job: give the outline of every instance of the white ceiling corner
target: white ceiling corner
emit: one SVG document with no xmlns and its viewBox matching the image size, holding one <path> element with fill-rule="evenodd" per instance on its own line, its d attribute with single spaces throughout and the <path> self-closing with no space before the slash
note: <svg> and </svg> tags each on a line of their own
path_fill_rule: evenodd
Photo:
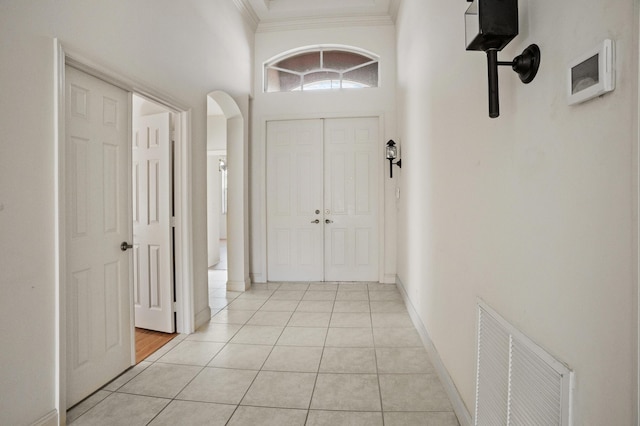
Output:
<svg viewBox="0 0 640 426">
<path fill-rule="evenodd" d="M 390 1 L 389 10 L 389 14 L 393 21 L 395 23 L 397 18 L 400 5 L 402 1 L 403 0 L 392 0 Z"/>
<path fill-rule="evenodd" d="M 258 17 L 249 1 L 250 0 L 233 0 L 235 5 L 239 10 L 245 19 L 250 25 L 254 31 L 256 30 L 260 21 L 259 17 Z"/>
</svg>

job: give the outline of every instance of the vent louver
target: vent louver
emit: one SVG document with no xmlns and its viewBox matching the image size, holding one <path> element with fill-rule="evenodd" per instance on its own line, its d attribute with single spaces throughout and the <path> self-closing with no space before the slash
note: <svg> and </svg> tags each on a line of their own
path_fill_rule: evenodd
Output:
<svg viewBox="0 0 640 426">
<path fill-rule="evenodd" d="M 484 303 L 480 301 L 478 305 L 478 330 L 475 425 L 480 426 L 531 425 L 542 426 L 546 425 L 571 426 L 571 394 L 573 374 L 565 365 L 558 361 L 520 332 Z"/>
</svg>

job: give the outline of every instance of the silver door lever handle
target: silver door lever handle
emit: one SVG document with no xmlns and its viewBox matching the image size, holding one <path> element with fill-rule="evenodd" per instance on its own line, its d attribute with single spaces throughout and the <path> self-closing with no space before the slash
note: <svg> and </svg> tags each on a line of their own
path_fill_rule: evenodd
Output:
<svg viewBox="0 0 640 426">
<path fill-rule="evenodd" d="M 319 221 L 321 220 L 317 219 L 313 221 L 311 221 L 311 223 L 318 224 L 321 222 Z"/>
</svg>

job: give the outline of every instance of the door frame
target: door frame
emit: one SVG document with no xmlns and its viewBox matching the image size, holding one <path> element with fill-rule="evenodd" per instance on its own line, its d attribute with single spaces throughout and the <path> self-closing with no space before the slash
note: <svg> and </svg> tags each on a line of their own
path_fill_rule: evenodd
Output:
<svg viewBox="0 0 640 426">
<path fill-rule="evenodd" d="M 633 182 L 635 186 L 633 193 L 635 198 L 634 203 L 635 209 L 633 219 L 634 230 L 633 235 L 634 239 L 633 243 L 633 254 L 636 264 L 633 272 L 636 290 L 636 341 L 635 404 L 636 423 L 640 421 L 640 6 L 638 2 L 635 2 L 634 9 L 634 27 L 632 47 L 634 51 L 635 59 L 633 63 L 634 76 L 633 81 L 635 85 L 634 90 L 636 114 L 634 125 L 634 146 L 635 152 L 633 158 L 634 163 L 633 166 L 635 174 Z"/>
<path fill-rule="evenodd" d="M 261 208 L 264 213 L 261 218 L 260 237 L 261 243 L 260 262 L 263 266 L 263 277 L 259 277 L 254 274 L 252 281 L 257 282 L 268 282 L 267 225 L 267 169 L 268 165 L 266 148 L 267 140 L 267 122 L 276 121 L 319 119 L 373 118 L 378 119 L 378 136 L 380 144 L 380 149 L 377 161 L 379 171 L 377 180 L 378 198 L 378 272 L 378 282 L 385 282 L 385 262 L 386 256 L 385 249 L 386 245 L 385 234 L 386 213 L 385 206 L 386 201 L 384 162 L 385 112 L 354 112 L 352 113 L 323 113 L 301 114 L 297 115 L 289 114 L 266 116 L 261 117 L 259 123 L 262 134 L 261 139 L 263 170 L 261 190 L 263 195 L 260 200 Z"/>
<path fill-rule="evenodd" d="M 55 198 L 56 290 L 55 295 L 56 317 L 56 365 L 55 378 L 57 394 L 55 403 L 58 414 L 59 424 L 66 424 L 66 364 L 67 360 L 66 345 L 66 292 L 65 201 L 65 100 L 65 66 L 70 65 L 84 72 L 107 82 L 128 92 L 130 101 L 134 92 L 165 107 L 177 116 L 175 127 L 175 179 L 174 194 L 176 201 L 175 218 L 175 248 L 174 255 L 176 267 L 176 323 L 177 331 L 183 333 L 193 333 L 195 325 L 193 277 L 192 234 L 192 178 L 190 172 L 192 168 L 191 143 L 191 109 L 169 96 L 138 82 L 126 78 L 74 52 L 66 50 L 58 39 L 53 39 L 54 61 L 54 144 L 56 188 Z M 135 357 L 133 304 L 131 301 L 132 353 L 132 365 L 135 365 Z M 129 110 L 128 125 L 131 129 L 132 114 Z M 130 298 L 133 291 L 130 277 Z"/>
</svg>

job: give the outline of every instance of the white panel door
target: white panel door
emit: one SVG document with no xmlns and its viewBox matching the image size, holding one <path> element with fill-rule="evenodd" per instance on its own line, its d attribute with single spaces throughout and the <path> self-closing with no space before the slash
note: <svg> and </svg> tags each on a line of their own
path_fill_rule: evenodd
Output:
<svg viewBox="0 0 640 426">
<path fill-rule="evenodd" d="M 292 120 L 292 121 L 267 122 L 267 202 L 268 280 L 273 281 L 323 281 L 323 223 L 322 208 L 323 194 L 322 185 L 323 165 L 322 120 Z"/>
<path fill-rule="evenodd" d="M 378 138 L 378 118 L 350 118 L 346 119 L 325 119 L 325 156 L 324 188 L 325 238 L 325 281 L 378 281 L 379 274 L 378 251 L 378 170 L 379 158 L 382 154 Z"/>
<path fill-rule="evenodd" d="M 134 117 L 133 122 L 133 223 L 133 272 L 135 319 L 135 327 L 170 333 L 176 331 L 173 312 L 173 287 L 171 229 L 171 204 L 170 135 L 170 114 L 167 112 L 148 116 Z"/>
<path fill-rule="evenodd" d="M 130 288 L 130 252 L 121 251 L 120 245 L 131 237 L 130 200 L 130 161 L 129 98 L 127 92 L 70 67 L 66 67 L 66 87 L 65 196 L 66 298 L 67 320 L 67 407 L 74 405 L 128 368 L 132 363 L 132 340 Z"/>
<path fill-rule="evenodd" d="M 350 118 L 344 119 L 278 121 L 267 123 L 267 200 L 268 280 L 273 281 L 378 281 L 378 255 L 378 166 L 381 153 L 377 118 Z"/>
</svg>

